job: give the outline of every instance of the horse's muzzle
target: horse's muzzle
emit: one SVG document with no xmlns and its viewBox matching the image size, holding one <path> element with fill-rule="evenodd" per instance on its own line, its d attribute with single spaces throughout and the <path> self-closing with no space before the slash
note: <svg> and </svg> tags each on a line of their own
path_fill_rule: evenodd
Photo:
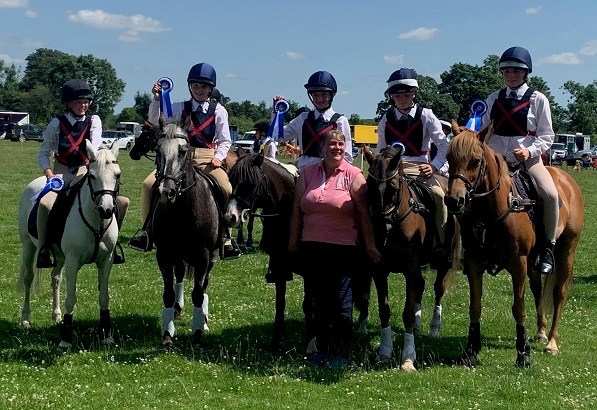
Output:
<svg viewBox="0 0 597 410">
<path fill-rule="evenodd" d="M 450 214 L 459 215 L 463 214 L 466 201 L 465 197 L 458 197 L 458 198 L 446 195 L 444 198 L 444 204 L 446 205 L 447 209 Z"/>
<path fill-rule="evenodd" d="M 115 209 L 114 207 L 105 209 L 106 208 L 99 207 L 98 210 L 100 218 L 106 220 L 112 218 L 112 217 L 114 214 Z"/>
</svg>

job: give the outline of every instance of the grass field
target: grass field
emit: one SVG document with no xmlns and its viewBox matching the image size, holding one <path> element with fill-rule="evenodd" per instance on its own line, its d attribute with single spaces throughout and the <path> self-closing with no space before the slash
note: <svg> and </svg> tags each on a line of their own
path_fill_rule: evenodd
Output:
<svg viewBox="0 0 597 410">
<path fill-rule="evenodd" d="M 19 325 L 22 296 L 15 290 L 20 254 L 16 222 L 18 196 L 23 187 L 40 173 L 36 164 L 38 142 L 15 143 L 1 140 L 0 153 L 0 409 L 164 409 L 453 409 L 586 409 L 597 408 L 597 292 L 596 253 L 597 171 L 573 172 L 573 176 L 581 186 L 586 204 L 585 230 L 577 253 L 574 286 L 561 322 L 560 356 L 553 357 L 542 352 L 542 345 L 532 344 L 533 366 L 529 369 L 515 369 L 515 325 L 511 313 L 511 285 L 508 273 L 486 278 L 483 300 L 482 331 L 483 348 L 478 368 L 471 369 L 453 364 L 466 340 L 468 321 L 468 288 L 465 277 L 459 273 L 444 301 L 444 324 L 439 341 L 423 336 L 416 338 L 419 371 L 410 375 L 399 370 L 397 365 L 371 369 L 366 358 L 378 344 L 379 323 L 374 305 L 368 335 L 357 337 L 349 369 L 341 373 L 306 366 L 303 360 L 301 301 L 302 285 L 299 279 L 289 283 L 287 349 L 281 356 L 273 356 L 266 348 L 272 329 L 274 287 L 264 282 L 266 256 L 258 252 L 249 253 L 236 260 L 219 262 L 215 266 L 209 288 L 211 329 L 203 348 L 193 348 L 190 343 L 190 290 L 187 286 L 186 312 L 177 326 L 177 350 L 168 353 L 160 348 L 161 280 L 153 252 L 144 254 L 125 248 L 127 262 L 112 269 L 110 295 L 116 346 L 100 347 L 96 332 L 98 315 L 96 275 L 92 266 L 85 266 L 79 274 L 77 307 L 74 313 L 75 343 L 69 352 L 58 351 L 59 326 L 52 323 L 49 271 L 43 281 L 43 290 L 32 302 L 32 329 L 26 333 Z M 131 206 L 120 239 L 125 244 L 141 224 L 139 213 L 140 185 L 152 168 L 149 160 L 134 162 L 121 150 L 122 192 L 131 199 Z M 404 283 L 402 276 L 393 274 L 390 285 L 395 352 L 399 353 L 403 332 L 401 317 Z M 432 304 L 431 274 L 424 301 L 423 322 L 429 323 Z M 527 290 L 528 333 L 534 335 L 534 308 Z"/>
</svg>

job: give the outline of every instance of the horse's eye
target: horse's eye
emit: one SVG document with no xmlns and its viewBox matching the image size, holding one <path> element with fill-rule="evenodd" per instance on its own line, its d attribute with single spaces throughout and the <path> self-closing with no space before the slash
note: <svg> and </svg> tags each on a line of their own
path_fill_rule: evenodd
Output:
<svg viewBox="0 0 597 410">
<path fill-rule="evenodd" d="M 475 158 L 471 160 L 470 165 L 471 169 L 474 169 L 479 167 L 481 162 L 481 159 L 477 158 Z"/>
</svg>

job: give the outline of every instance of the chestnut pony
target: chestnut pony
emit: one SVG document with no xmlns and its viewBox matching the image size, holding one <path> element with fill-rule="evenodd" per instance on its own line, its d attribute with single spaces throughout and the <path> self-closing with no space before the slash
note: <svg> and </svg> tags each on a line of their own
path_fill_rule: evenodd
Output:
<svg viewBox="0 0 597 410">
<path fill-rule="evenodd" d="M 479 132 L 463 128 L 452 122 L 453 137 L 447 155 L 449 166 L 449 187 L 445 202 L 450 212 L 460 215 L 464 253 L 464 273 L 468 279 L 470 291 L 470 322 L 466 347 L 461 358 L 468 365 L 475 366 L 481 346 L 480 322 L 483 275 L 485 271 L 495 274 L 504 268 L 511 274 L 513 290 L 512 313 L 516 323 L 516 366 L 528 368 L 531 364 L 530 346 L 526 334 L 524 297 L 526 279 L 528 275 L 537 313 L 537 327 L 536 340 L 546 343 L 545 350 L 553 355 L 559 353 L 558 342 L 558 326 L 569 290 L 573 281 L 573 263 L 584 220 L 584 206 L 582 194 L 577 184 L 567 172 L 555 167 L 547 167 L 555 183 L 561 202 L 554 255 L 556 262 L 554 272 L 546 276 L 543 285 L 541 276 L 535 268 L 537 256 L 544 241 L 537 238 L 535 222 L 528 211 L 516 206 L 514 185 L 504 158 L 492 150 L 484 141 L 492 132 L 487 128 Z M 546 314 L 551 315 L 552 321 L 548 336 Z M 535 206 L 535 216 L 540 209 Z"/>
</svg>

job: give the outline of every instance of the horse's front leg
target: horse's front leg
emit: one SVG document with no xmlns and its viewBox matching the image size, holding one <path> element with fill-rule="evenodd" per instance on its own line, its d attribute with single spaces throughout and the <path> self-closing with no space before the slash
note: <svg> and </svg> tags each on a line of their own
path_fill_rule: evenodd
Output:
<svg viewBox="0 0 597 410">
<path fill-rule="evenodd" d="M 205 248 L 199 251 L 194 266 L 194 286 L 192 292 L 192 299 L 194 308 L 193 312 L 192 329 L 192 344 L 199 344 L 202 342 L 205 330 L 206 322 L 206 317 L 208 314 L 207 296 L 204 292 L 208 279 L 208 269 L 211 264 L 211 253 Z"/>
<path fill-rule="evenodd" d="M 78 273 L 81 266 L 77 258 L 70 255 L 66 257 L 65 266 L 66 286 L 65 309 L 65 313 L 60 331 L 61 339 L 59 347 L 65 349 L 72 347 L 73 337 L 73 312 L 77 302 L 76 289 Z"/>
<path fill-rule="evenodd" d="M 413 329 L 413 334 L 416 336 L 420 335 L 422 327 L 422 300 L 425 286 L 426 282 L 426 272 L 423 270 L 421 270 L 421 280 L 416 280 L 414 286 L 415 286 L 414 290 L 416 295 L 414 306 L 414 313 L 415 317 Z"/>
<path fill-rule="evenodd" d="M 186 268 L 185 264 L 181 259 L 174 267 L 175 282 L 173 286 L 174 290 L 175 298 L 174 308 L 175 314 L 175 319 L 181 318 L 184 305 L 184 279 Z"/>
<path fill-rule="evenodd" d="M 32 242 L 28 241 L 27 243 L 23 243 L 22 249 L 18 284 L 18 288 L 23 291 L 24 295 L 23 303 L 21 313 L 21 325 L 27 329 L 31 327 L 31 312 L 30 301 L 31 291 L 35 277 L 35 271 L 34 264 L 36 249 Z"/>
<path fill-rule="evenodd" d="M 380 363 L 388 363 L 392 356 L 393 348 L 392 332 L 390 322 L 391 311 L 389 304 L 389 299 L 388 272 L 373 272 L 373 280 L 375 284 L 380 322 L 381 326 L 381 336 L 379 349 L 376 361 Z"/>
<path fill-rule="evenodd" d="M 468 366 L 473 367 L 477 366 L 478 360 L 478 354 L 481 349 L 481 333 L 480 328 L 481 304 L 483 281 L 483 270 L 478 266 L 481 266 L 481 261 L 475 261 L 465 253 L 464 266 L 464 274 L 466 275 L 469 285 L 469 322 L 468 337 L 466 346 L 460 357 L 460 362 Z"/>
<path fill-rule="evenodd" d="M 441 268 L 437 270 L 436 278 L 434 284 L 434 289 L 435 301 L 434 308 L 430 322 L 429 336 L 436 338 L 440 337 L 440 335 L 442 324 L 442 307 L 441 302 L 446 290 L 447 282 L 447 278 L 449 270 L 448 268 Z"/>
<path fill-rule="evenodd" d="M 99 299 L 100 317 L 98 331 L 101 345 L 106 345 L 114 343 L 112 332 L 109 305 L 109 291 L 108 287 L 110 274 L 112 266 L 112 259 L 111 254 L 105 257 L 104 261 L 96 263 L 98 270 L 98 291 Z"/>
<path fill-rule="evenodd" d="M 287 284 L 285 275 L 277 275 L 275 283 L 275 313 L 274 326 L 272 338 L 270 345 L 270 349 L 275 352 L 279 351 L 285 338 L 285 316 L 286 298 Z"/>
<path fill-rule="evenodd" d="M 530 344 L 527 336 L 525 323 L 526 319 L 526 313 L 524 300 L 526 281 L 527 259 L 525 255 L 514 262 L 511 266 L 510 274 L 511 272 L 514 299 L 513 297 L 512 313 L 516 323 L 516 348 L 517 352 L 516 367 L 531 367 L 531 359 Z"/>
<path fill-rule="evenodd" d="M 415 320 L 415 305 L 421 290 L 424 285 L 424 279 L 422 270 L 417 263 L 412 266 L 412 269 L 407 269 L 404 274 L 405 280 L 405 289 L 406 295 L 404 308 L 402 316 L 405 330 L 402 357 L 402 364 L 401 368 L 406 371 L 415 371 L 416 351 L 414 340 Z"/>
<path fill-rule="evenodd" d="M 159 246 L 156 251 L 156 257 L 163 281 L 163 288 L 162 331 L 162 346 L 166 348 L 171 348 L 173 345 L 173 339 L 175 336 L 176 331 L 174 323 L 175 315 L 175 311 L 174 306 L 175 302 L 174 279 L 174 269 L 175 263 L 172 262 L 168 256 L 163 254 Z"/>
</svg>

